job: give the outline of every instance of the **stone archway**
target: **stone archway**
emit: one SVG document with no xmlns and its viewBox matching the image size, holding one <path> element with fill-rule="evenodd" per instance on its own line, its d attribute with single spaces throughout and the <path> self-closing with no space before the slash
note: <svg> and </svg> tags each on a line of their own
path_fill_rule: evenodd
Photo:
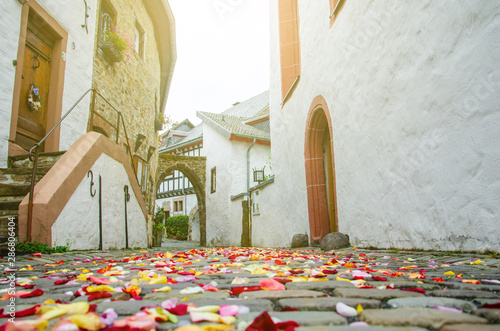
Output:
<svg viewBox="0 0 500 331">
<path fill-rule="evenodd" d="M 171 171 L 176 170 L 181 171 L 189 180 L 192 184 L 197 198 L 200 218 L 200 246 L 206 246 L 206 203 L 205 199 L 206 183 L 206 157 L 189 156 L 166 154 L 160 154 L 158 164 L 158 178 L 156 182 L 156 187 L 155 192 L 158 192 L 159 186 Z"/>
</svg>

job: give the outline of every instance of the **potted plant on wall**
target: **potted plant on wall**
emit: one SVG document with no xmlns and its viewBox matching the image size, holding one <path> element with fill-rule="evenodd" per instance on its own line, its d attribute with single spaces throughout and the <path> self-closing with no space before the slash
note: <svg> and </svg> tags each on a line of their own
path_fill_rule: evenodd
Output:
<svg viewBox="0 0 500 331">
<path fill-rule="evenodd" d="M 163 129 L 164 125 L 169 125 L 171 121 L 170 117 L 165 117 L 161 112 L 155 119 L 154 123 L 155 127 L 155 131 L 159 131 Z"/>
<path fill-rule="evenodd" d="M 133 42 L 132 38 L 125 31 L 121 31 L 116 26 L 114 29 L 110 28 L 106 30 L 104 34 L 101 37 L 100 44 L 100 48 L 103 53 L 110 62 L 118 62 L 123 61 L 127 62 L 130 58 L 131 51 L 133 51 Z"/>
<path fill-rule="evenodd" d="M 165 227 L 163 223 L 164 221 L 164 208 L 160 207 L 161 208 L 158 208 L 155 214 L 153 225 L 153 246 L 156 247 L 161 247 L 161 242 L 164 235 L 164 233 Z"/>
</svg>

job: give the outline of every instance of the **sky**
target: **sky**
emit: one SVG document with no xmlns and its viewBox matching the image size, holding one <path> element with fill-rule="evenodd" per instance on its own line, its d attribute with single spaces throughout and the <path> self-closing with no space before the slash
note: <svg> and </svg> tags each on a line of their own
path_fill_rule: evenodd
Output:
<svg viewBox="0 0 500 331">
<path fill-rule="evenodd" d="M 177 59 L 166 105 L 165 115 L 170 115 L 175 123 L 187 118 L 195 125 L 202 122 L 196 115 L 196 111 L 203 111 L 219 113 L 229 108 L 236 102 L 244 101 L 269 89 L 269 0 L 169 0 L 175 20 Z"/>
</svg>

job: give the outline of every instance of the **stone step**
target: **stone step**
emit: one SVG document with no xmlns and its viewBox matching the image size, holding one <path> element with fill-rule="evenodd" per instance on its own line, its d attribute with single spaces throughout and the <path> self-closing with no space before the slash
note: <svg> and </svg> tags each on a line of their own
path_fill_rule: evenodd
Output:
<svg viewBox="0 0 500 331">
<path fill-rule="evenodd" d="M 19 207 L 19 205 L 25 196 L 26 195 L 21 195 L 17 196 L 0 196 L 0 210 L 17 210 Z"/>
<path fill-rule="evenodd" d="M 18 196 L 25 195 L 30 191 L 30 187 L 31 187 L 30 183 L 20 183 L 22 184 L 14 183 L 10 183 L 6 184 L 4 183 L 0 183 L 0 196 Z"/>
<path fill-rule="evenodd" d="M 66 151 L 61 151 L 57 152 L 41 153 L 39 154 L 38 163 L 38 167 L 51 167 Z M 32 163 L 29 159 L 29 155 L 19 155 L 15 156 L 9 156 L 9 168 L 32 168 Z"/>
<path fill-rule="evenodd" d="M 17 215 L 13 216 L 0 216 L 0 242 L 2 242 L 6 240 L 9 236 L 9 222 L 13 221 L 15 225 L 14 224 L 15 230 L 15 236 L 19 235 L 18 234 L 18 220 Z"/>
<path fill-rule="evenodd" d="M 28 168 L 0 168 L 0 182 L 10 183 L 11 182 L 31 182 L 32 172 L 32 168 L 31 166 Z M 37 181 L 41 179 L 51 168 L 53 166 L 46 166 L 42 167 L 38 166 L 37 169 Z"/>
<path fill-rule="evenodd" d="M 16 209 L 14 210 L 13 208 L 12 210 L 6 209 L 0 209 L 0 216 L 16 216 L 18 214 L 18 210 Z"/>
</svg>

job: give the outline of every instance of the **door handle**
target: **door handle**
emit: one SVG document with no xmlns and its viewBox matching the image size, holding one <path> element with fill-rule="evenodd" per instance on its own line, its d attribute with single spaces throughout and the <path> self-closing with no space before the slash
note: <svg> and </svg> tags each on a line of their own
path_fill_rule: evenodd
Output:
<svg viewBox="0 0 500 331">
<path fill-rule="evenodd" d="M 32 57 L 37 61 L 37 65 L 33 65 L 33 70 L 35 70 L 40 67 L 40 60 L 38 58 L 38 54 L 36 54 Z"/>
</svg>

